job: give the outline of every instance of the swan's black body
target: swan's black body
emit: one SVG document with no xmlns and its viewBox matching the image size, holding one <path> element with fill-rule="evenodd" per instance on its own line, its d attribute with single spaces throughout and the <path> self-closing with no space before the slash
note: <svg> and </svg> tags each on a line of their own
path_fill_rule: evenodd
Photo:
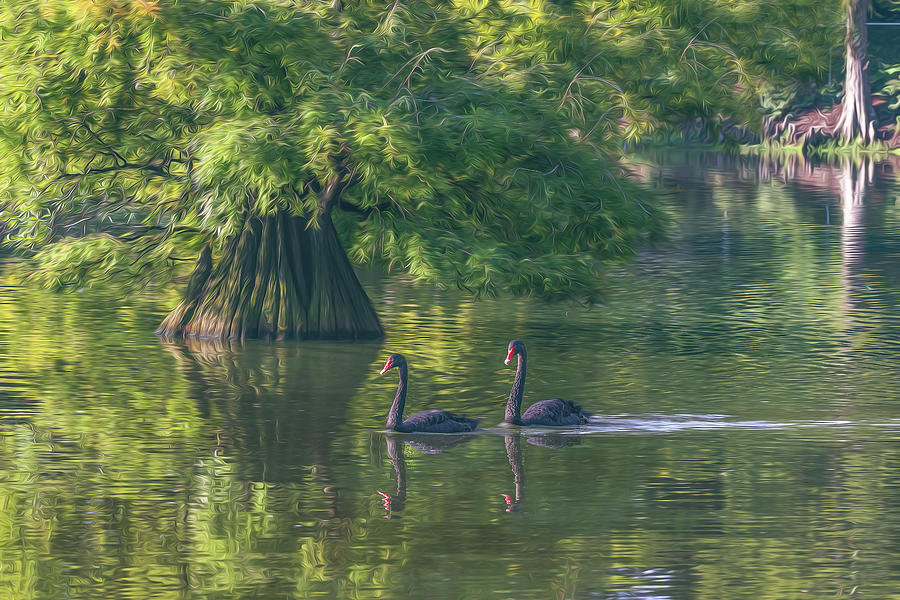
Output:
<svg viewBox="0 0 900 600">
<path fill-rule="evenodd" d="M 405 420 L 401 420 L 405 403 L 407 390 L 408 369 L 405 357 L 399 354 L 391 354 L 381 374 L 392 368 L 397 367 L 399 372 L 399 383 L 394 401 L 390 409 L 386 424 L 389 429 L 405 433 L 419 432 L 436 433 L 452 433 L 473 431 L 477 426 L 478 420 L 465 417 L 440 409 L 425 410 L 412 415 Z"/>
<path fill-rule="evenodd" d="M 559 398 L 554 398 L 536 402 L 520 415 L 525 380 L 527 356 L 524 343 L 518 340 L 512 340 L 508 347 L 507 365 L 513 356 L 517 355 L 517 369 L 515 378 L 506 407 L 504 421 L 511 424 L 526 426 L 559 426 L 587 424 L 590 416 L 577 403 Z"/>
</svg>

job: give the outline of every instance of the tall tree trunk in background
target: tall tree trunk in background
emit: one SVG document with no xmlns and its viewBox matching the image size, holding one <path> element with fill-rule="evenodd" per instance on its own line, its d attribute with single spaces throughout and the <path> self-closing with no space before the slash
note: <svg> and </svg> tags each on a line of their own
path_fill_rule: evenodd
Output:
<svg viewBox="0 0 900 600">
<path fill-rule="evenodd" d="M 867 19 L 870 0 L 844 0 L 846 20 L 845 47 L 845 81 L 841 115 L 834 132 L 845 141 L 850 141 L 858 137 L 865 143 L 871 143 L 875 136 L 875 126 L 868 72 L 867 37 Z"/>
<path fill-rule="evenodd" d="M 159 335 L 238 340 L 249 338 L 302 339 L 356 339 L 381 337 L 383 333 L 379 320 L 349 261 L 327 211 L 314 224 L 303 218 L 283 212 L 263 217 L 251 216 L 244 222 L 241 232 L 229 241 L 219 262 L 212 268 L 209 248 L 204 248 L 181 304 L 168 315 L 157 331 Z"/>
</svg>

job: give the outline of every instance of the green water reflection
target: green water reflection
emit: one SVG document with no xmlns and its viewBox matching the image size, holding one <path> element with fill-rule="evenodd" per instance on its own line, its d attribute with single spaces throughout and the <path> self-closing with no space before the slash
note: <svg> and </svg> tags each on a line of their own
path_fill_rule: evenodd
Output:
<svg viewBox="0 0 900 600">
<path fill-rule="evenodd" d="M 16 286 L 0 274 L 0 598 L 743 598 L 900 597 L 900 383 L 898 379 L 900 215 L 895 165 L 779 165 L 698 155 L 668 156 L 635 164 L 637 175 L 670 191 L 674 228 L 668 244 L 642 253 L 635 264 L 611 272 L 609 302 L 590 308 L 503 299 L 484 301 L 373 276 L 366 282 L 390 335 L 381 343 L 249 344 L 241 347 L 161 343 L 151 332 L 175 296 L 121 299 L 97 290 L 62 296 Z M 609 419 L 606 425 L 552 435 L 496 429 L 514 372 L 502 363 L 511 337 L 526 339 L 531 354 L 525 404 L 553 395 L 569 397 Z M 387 353 L 404 352 L 410 360 L 410 411 L 440 406 L 484 419 L 491 431 L 461 438 L 388 436 L 381 432 L 397 375 L 377 376 Z"/>
</svg>

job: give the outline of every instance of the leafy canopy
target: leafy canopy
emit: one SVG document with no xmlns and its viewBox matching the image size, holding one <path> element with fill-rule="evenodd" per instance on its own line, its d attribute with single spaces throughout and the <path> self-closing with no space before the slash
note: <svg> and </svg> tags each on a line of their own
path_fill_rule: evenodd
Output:
<svg viewBox="0 0 900 600">
<path fill-rule="evenodd" d="M 355 261 L 386 261 L 427 280 L 488 292 L 578 293 L 593 290 L 602 260 L 628 255 L 660 221 L 642 191 L 630 183 L 614 159 L 626 140 L 637 139 L 676 116 L 738 111 L 765 59 L 737 33 L 742 26 L 804 3 L 734 2 L 711 0 L 601 3 L 583 2 L 449 0 L 376 2 L 173 0 L 32 0 L 0 8 L 0 95 L 5 106 L 0 120 L 0 215 L 19 245 L 36 249 L 47 279 L 56 284 L 79 283 L 92 273 L 123 273 L 140 280 L 165 272 L 176 260 L 190 258 L 204 241 L 220 244 L 249 216 L 288 211 L 314 220 L 327 211 L 335 217 Z M 793 51 L 785 44 L 768 47 L 766 53 Z"/>
<path fill-rule="evenodd" d="M 80 267 L 50 270 L 57 283 L 69 283 L 96 268 L 139 274 L 142 261 L 156 266 L 205 240 L 220 240 L 234 233 L 247 216 L 285 210 L 314 219 L 333 205 L 346 210 L 339 220 L 350 240 L 354 260 L 390 260 L 422 278 L 492 292 L 504 288 L 551 293 L 591 288 L 600 258 L 627 254 L 656 220 L 609 156 L 617 141 L 610 128 L 585 140 L 573 129 L 572 112 L 586 113 L 561 82 L 569 80 L 579 49 L 565 29 L 579 18 L 548 3 L 417 2 L 367 3 L 182 1 L 114 1 L 34 1 L 3 8 L 0 86 L 6 108 L 2 118 L 2 215 L 20 244 L 43 248 L 44 265 Z M 592 114 L 619 105 L 612 95 L 593 102 Z"/>
</svg>

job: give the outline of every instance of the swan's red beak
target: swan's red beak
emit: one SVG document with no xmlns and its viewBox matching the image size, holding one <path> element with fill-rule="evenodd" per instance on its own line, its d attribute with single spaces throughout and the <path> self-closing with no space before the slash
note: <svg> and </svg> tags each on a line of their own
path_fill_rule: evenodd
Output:
<svg viewBox="0 0 900 600">
<path fill-rule="evenodd" d="M 508 354 L 505 360 L 505 364 L 509 364 L 513 357 L 515 353 L 515 350 L 511 348 L 510 350 L 509 348 Z"/>
<path fill-rule="evenodd" d="M 392 367 L 392 361 L 390 360 L 389 359 L 379 374 L 382 375 Z"/>
</svg>

